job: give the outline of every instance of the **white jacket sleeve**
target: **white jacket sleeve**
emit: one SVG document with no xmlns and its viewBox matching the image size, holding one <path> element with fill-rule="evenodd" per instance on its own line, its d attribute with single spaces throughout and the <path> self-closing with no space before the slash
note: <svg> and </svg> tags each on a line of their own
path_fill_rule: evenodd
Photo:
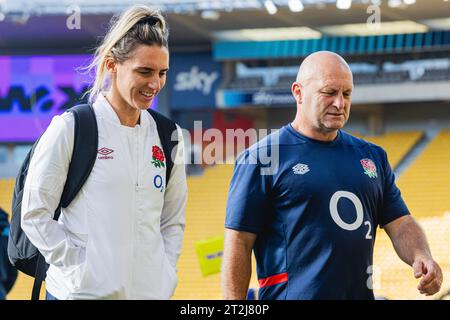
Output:
<svg viewBox="0 0 450 320">
<path fill-rule="evenodd" d="M 60 200 L 67 176 L 68 169 L 73 150 L 74 130 L 74 116 L 70 113 L 65 113 L 60 116 L 55 116 L 36 147 L 32 158 L 30 162 L 27 176 L 24 187 L 21 211 L 21 227 L 34 246 L 41 252 L 47 263 L 60 267 L 67 267 L 77 265 L 83 262 L 85 258 L 85 249 L 77 246 L 71 241 L 61 224 L 52 219 Z"/>
<path fill-rule="evenodd" d="M 178 139 L 177 152 L 174 160 L 174 164 L 164 198 L 164 204 L 161 216 L 161 233 L 164 239 L 165 251 L 171 265 L 175 268 L 181 252 L 182 243 L 185 224 L 185 210 L 187 198 L 187 189 L 186 174 L 184 156 L 184 144 L 182 134 L 180 129 L 177 125 Z"/>
</svg>

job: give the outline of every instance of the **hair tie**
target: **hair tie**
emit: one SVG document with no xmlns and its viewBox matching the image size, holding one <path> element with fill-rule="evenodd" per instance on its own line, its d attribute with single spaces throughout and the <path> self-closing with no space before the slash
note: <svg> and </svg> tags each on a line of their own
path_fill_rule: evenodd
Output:
<svg viewBox="0 0 450 320">
<path fill-rule="evenodd" d="M 140 20 L 139 21 L 138 23 L 147 24 L 151 25 L 149 26 L 155 26 L 159 21 L 160 23 L 160 19 L 156 17 L 152 16 L 146 16 Z"/>
</svg>

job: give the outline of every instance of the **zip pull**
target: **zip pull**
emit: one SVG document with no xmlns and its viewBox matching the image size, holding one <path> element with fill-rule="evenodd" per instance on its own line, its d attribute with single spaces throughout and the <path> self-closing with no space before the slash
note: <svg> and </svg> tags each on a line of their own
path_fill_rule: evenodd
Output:
<svg viewBox="0 0 450 320">
<path fill-rule="evenodd" d="M 135 186 L 135 191 L 139 191 L 139 186 L 137 183 Z"/>
</svg>

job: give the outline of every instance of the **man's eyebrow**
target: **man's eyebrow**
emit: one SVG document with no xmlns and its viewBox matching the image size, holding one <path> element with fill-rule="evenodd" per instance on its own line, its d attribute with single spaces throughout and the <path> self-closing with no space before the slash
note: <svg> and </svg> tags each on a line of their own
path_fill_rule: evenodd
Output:
<svg viewBox="0 0 450 320">
<path fill-rule="evenodd" d="M 320 90 L 339 90 L 340 88 L 340 86 L 336 86 L 335 84 L 329 83 L 327 84 L 325 84 L 321 86 Z M 349 87 L 348 88 L 344 88 L 343 92 L 344 91 L 351 91 L 354 89 Z"/>
<path fill-rule="evenodd" d="M 330 85 L 325 85 L 323 86 L 322 86 L 320 90 L 322 91 L 326 90 L 325 91 L 329 90 L 328 91 L 334 90 L 335 92 L 336 88 L 334 86 Z"/>
</svg>

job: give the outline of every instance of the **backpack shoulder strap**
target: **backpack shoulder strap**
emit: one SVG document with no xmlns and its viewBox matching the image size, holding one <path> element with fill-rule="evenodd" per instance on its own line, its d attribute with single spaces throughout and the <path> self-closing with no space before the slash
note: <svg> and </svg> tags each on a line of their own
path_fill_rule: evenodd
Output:
<svg viewBox="0 0 450 320">
<path fill-rule="evenodd" d="M 166 188 L 170 178 L 172 169 L 174 164 L 171 156 L 172 154 L 172 150 L 177 146 L 178 142 L 178 134 L 175 134 L 174 136 L 176 140 L 172 141 L 172 133 L 177 130 L 175 122 L 164 116 L 156 111 L 151 109 L 147 109 L 147 110 L 156 122 L 159 137 L 162 145 L 163 151 L 167 159 L 166 164 Z"/>
<path fill-rule="evenodd" d="M 72 156 L 68 171 L 67 178 L 61 198 L 60 206 L 64 208 L 68 206 L 80 190 L 90 174 L 95 163 L 98 146 L 98 129 L 95 114 L 92 105 L 88 104 L 78 105 L 67 110 L 73 113 L 75 121 L 74 136 L 74 143 Z"/>
</svg>

